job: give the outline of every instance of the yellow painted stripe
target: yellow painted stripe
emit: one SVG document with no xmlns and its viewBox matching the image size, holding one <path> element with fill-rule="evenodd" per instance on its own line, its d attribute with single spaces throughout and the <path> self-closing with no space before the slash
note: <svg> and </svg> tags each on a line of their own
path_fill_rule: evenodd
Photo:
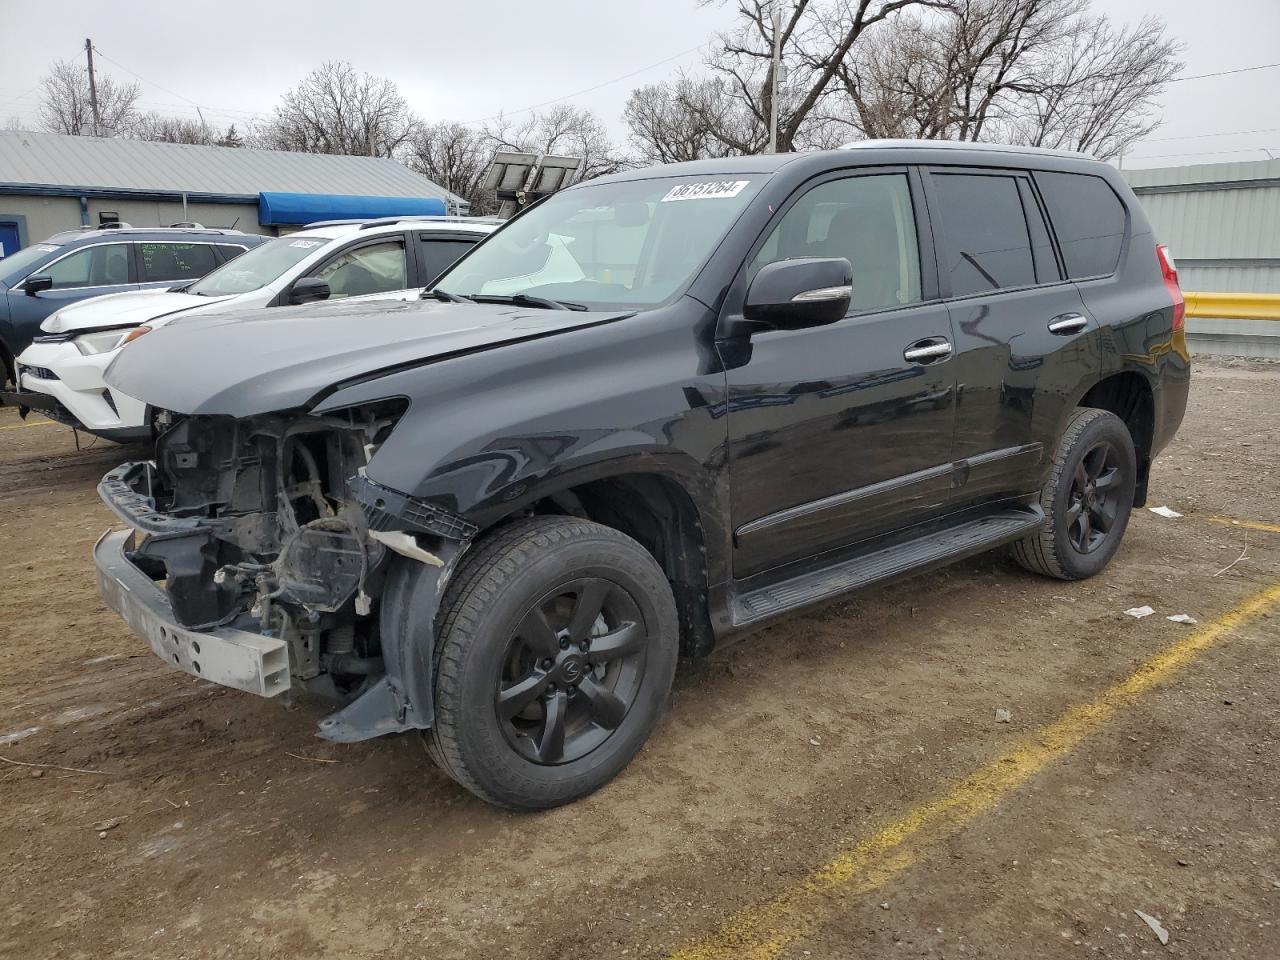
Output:
<svg viewBox="0 0 1280 960">
<path fill-rule="evenodd" d="M 52 425 L 56 422 L 49 420 L 38 421 L 0 427 L 0 430 L 7 430 Z"/>
<path fill-rule="evenodd" d="M 1276 533 L 1280 533 L 1280 525 L 1221 517 L 1213 517 L 1209 518 L 1212 522 L 1249 529 Z"/>
<path fill-rule="evenodd" d="M 1074 749 L 1083 739 L 1103 726 L 1118 710 L 1131 704 L 1153 687 L 1165 681 L 1232 630 L 1253 619 L 1280 600 L 1279 583 L 1253 597 L 1144 662 L 1134 673 L 1020 742 L 942 794 L 921 804 L 871 837 L 849 847 L 795 885 L 771 899 L 744 909 L 729 919 L 718 931 L 672 954 L 672 960 L 771 960 L 841 907 L 838 898 L 872 891 L 917 862 L 927 845 L 959 831 L 1039 772 Z"/>
</svg>

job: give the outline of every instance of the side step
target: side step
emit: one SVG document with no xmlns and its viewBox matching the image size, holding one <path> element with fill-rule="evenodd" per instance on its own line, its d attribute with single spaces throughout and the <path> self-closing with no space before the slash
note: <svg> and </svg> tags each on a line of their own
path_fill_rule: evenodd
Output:
<svg viewBox="0 0 1280 960">
<path fill-rule="evenodd" d="M 1002 511 L 932 534 L 889 547 L 737 596 L 733 603 L 734 625 L 740 626 L 775 617 L 910 572 L 915 572 L 973 555 L 1037 532 L 1045 523 L 1045 514 L 1039 506 Z"/>
</svg>

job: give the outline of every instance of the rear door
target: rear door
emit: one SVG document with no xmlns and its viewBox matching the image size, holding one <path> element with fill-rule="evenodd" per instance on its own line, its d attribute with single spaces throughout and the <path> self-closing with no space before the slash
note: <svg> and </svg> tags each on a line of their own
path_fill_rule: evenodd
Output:
<svg viewBox="0 0 1280 960">
<path fill-rule="evenodd" d="M 1097 326 L 1072 282 L 1068 281 L 1048 229 L 1042 201 L 1029 175 L 1023 171 L 936 167 L 928 171 L 929 206 L 938 253 L 940 286 L 950 308 L 955 332 L 956 418 L 954 457 L 957 465 L 951 506 L 963 509 L 1037 490 L 1054 451 L 1057 431 L 1078 384 L 1099 367 L 1096 338 Z"/>
<path fill-rule="evenodd" d="M 176 285 L 199 279 L 216 267 L 220 262 L 213 245 L 206 242 L 150 241 L 139 241 L 134 244 L 138 282 L 141 287 L 162 287 Z"/>
<path fill-rule="evenodd" d="M 428 287 L 482 238 L 482 234 L 465 234 L 457 232 L 431 231 L 420 231 L 416 234 L 419 271 L 419 286 Z"/>
</svg>

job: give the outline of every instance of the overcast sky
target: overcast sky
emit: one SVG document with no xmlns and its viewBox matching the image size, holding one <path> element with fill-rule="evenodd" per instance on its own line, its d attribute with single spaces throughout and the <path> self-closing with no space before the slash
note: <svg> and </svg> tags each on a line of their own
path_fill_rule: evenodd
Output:
<svg viewBox="0 0 1280 960">
<path fill-rule="evenodd" d="M 473 121 L 562 100 L 595 110 L 622 141 L 621 110 L 632 87 L 663 80 L 682 66 L 694 66 L 711 35 L 730 20 L 731 7 L 686 0 L 553 0 L 541 3 L 511 0 L 394 3 L 383 0 L 264 0 L 185 4 L 115 0 L 4 0 L 0 63 L 0 119 L 34 122 L 39 80 L 53 60 L 83 57 L 84 38 L 91 37 L 100 53 L 99 70 L 141 83 L 143 108 L 195 118 L 198 103 L 210 124 L 244 123 L 269 114 L 279 95 L 325 59 L 349 59 L 357 68 L 393 78 L 417 112 L 426 118 Z M 1264 147 L 1280 158 L 1280 68 L 1172 83 L 1162 103 L 1165 126 L 1126 157 L 1126 167 L 1265 158 Z M 1172 35 L 1186 44 L 1184 77 L 1280 61 L 1280 0 L 1093 0 L 1094 8 L 1126 23 L 1151 12 L 1165 19 Z"/>
</svg>

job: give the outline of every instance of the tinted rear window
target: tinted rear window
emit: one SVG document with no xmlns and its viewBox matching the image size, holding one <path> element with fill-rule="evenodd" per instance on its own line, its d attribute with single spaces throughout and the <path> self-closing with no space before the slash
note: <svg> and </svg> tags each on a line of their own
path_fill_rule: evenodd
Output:
<svg viewBox="0 0 1280 960">
<path fill-rule="evenodd" d="M 426 273 L 424 286 L 429 286 L 477 242 L 470 239 L 441 239 L 424 236 L 420 239 L 424 269 Z"/>
<path fill-rule="evenodd" d="M 211 245 L 200 243 L 155 242 L 145 241 L 138 244 L 142 262 L 142 282 L 160 282 L 195 279 L 203 276 L 216 266 L 215 256 Z"/>
<path fill-rule="evenodd" d="M 1073 279 L 1114 273 L 1118 263 L 1126 226 L 1126 210 L 1116 194 L 1102 178 L 1083 174 L 1036 172 L 1035 177 L 1048 208 L 1069 275 Z"/>
<path fill-rule="evenodd" d="M 1030 236 L 1016 180 L 1010 176 L 934 174 L 933 179 L 940 207 L 939 216 L 945 258 L 944 271 L 949 276 L 952 296 L 964 296 L 999 289 L 1034 285 L 1037 281 Z"/>
</svg>

